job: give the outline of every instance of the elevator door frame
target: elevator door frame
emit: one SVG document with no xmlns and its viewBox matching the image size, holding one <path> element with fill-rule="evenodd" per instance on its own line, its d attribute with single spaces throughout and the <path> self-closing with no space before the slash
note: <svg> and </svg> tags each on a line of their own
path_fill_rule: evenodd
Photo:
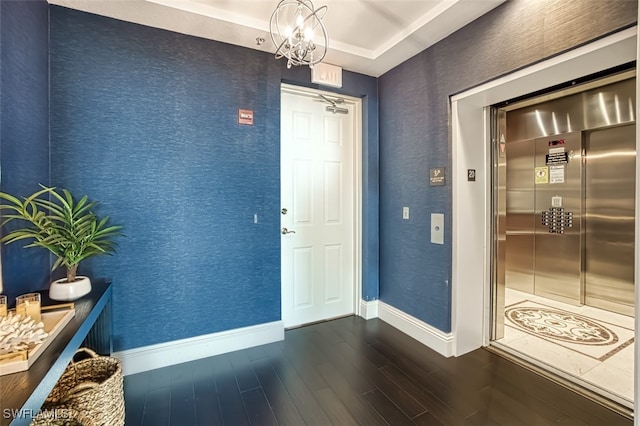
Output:
<svg viewBox="0 0 640 426">
<path fill-rule="evenodd" d="M 491 295 L 493 243 L 492 172 L 492 151 L 495 141 L 491 141 L 489 106 L 532 93 L 593 73 L 634 62 L 638 56 L 637 26 L 633 26 L 514 72 L 451 96 L 451 114 L 452 176 L 459 177 L 451 180 L 452 192 L 452 279 L 451 283 L 452 313 L 451 334 L 431 345 L 445 356 L 453 355 L 460 356 L 490 344 L 491 321 Z M 468 170 L 476 170 L 476 181 L 470 183 L 465 179 Z M 640 260 L 636 259 L 636 271 L 640 270 Z M 640 389 L 639 376 L 634 389 Z M 640 174 L 636 174 L 636 183 L 640 182 Z"/>
</svg>

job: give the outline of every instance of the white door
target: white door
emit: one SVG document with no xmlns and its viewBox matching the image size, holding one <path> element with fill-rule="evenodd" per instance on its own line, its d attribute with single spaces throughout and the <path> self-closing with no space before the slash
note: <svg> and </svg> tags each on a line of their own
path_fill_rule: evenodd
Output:
<svg viewBox="0 0 640 426">
<path fill-rule="evenodd" d="M 338 107 L 348 109 L 348 114 L 334 113 L 325 110 L 328 105 L 318 94 L 290 93 L 283 88 L 281 106 L 281 213 L 282 319 L 286 328 L 354 313 L 355 287 L 354 245 L 355 237 L 354 227 L 355 185 L 354 162 L 355 117 L 353 102 L 339 103 Z"/>
</svg>

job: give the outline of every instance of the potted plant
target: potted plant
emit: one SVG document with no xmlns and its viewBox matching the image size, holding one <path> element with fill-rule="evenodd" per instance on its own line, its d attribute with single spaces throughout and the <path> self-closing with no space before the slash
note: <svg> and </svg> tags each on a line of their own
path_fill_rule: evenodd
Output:
<svg viewBox="0 0 640 426">
<path fill-rule="evenodd" d="M 89 278 L 76 275 L 79 263 L 83 260 L 96 255 L 111 254 L 115 251 L 114 237 L 121 235 L 122 225 L 108 225 L 109 217 L 100 218 L 91 210 L 97 205 L 97 201 L 90 201 L 86 195 L 76 201 L 68 190 L 62 189 L 61 193 L 54 188 L 41 185 L 42 189 L 22 199 L 0 191 L 0 201 L 5 201 L 0 207 L 3 220 L 0 227 L 14 220 L 25 222 L 25 227 L 9 231 L 0 241 L 7 244 L 22 240 L 33 240 L 24 247 L 43 247 L 55 255 L 56 259 L 51 271 L 61 266 L 66 267 L 66 277 L 52 283 L 49 292 L 49 297 L 54 300 L 74 300 L 87 294 L 92 288 Z"/>
</svg>

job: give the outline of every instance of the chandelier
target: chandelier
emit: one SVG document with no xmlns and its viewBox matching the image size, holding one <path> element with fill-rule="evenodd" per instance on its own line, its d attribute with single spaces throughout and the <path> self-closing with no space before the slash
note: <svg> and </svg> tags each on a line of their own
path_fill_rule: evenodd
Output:
<svg viewBox="0 0 640 426">
<path fill-rule="evenodd" d="M 313 3 L 309 0 L 281 0 L 272 15 L 270 21 L 270 33 L 272 41 L 276 47 L 275 58 L 279 59 L 283 57 L 287 58 L 287 67 L 302 65 L 307 65 L 311 68 L 323 60 L 327 52 L 328 40 L 327 32 L 322 20 L 327 10 L 327 5 L 314 10 Z M 324 43 L 318 46 L 314 39 L 319 32 Z"/>
</svg>

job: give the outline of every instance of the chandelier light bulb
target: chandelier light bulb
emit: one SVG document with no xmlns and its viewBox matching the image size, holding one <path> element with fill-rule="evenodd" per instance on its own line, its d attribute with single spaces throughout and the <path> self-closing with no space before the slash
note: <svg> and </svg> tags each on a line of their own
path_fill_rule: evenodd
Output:
<svg viewBox="0 0 640 426">
<path fill-rule="evenodd" d="M 313 38 L 313 29 L 309 27 L 306 27 L 304 33 L 304 38 L 306 42 L 312 42 Z"/>
</svg>

